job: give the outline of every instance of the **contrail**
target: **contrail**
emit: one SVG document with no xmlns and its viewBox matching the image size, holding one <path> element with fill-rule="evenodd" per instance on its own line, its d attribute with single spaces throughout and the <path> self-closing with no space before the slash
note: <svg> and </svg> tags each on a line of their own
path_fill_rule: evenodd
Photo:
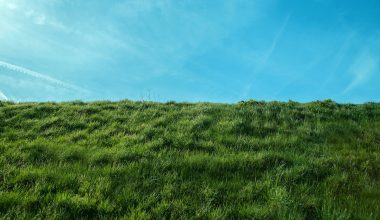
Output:
<svg viewBox="0 0 380 220">
<path fill-rule="evenodd" d="M 52 77 L 46 75 L 20 66 L 5 62 L 0 60 L 0 67 L 3 67 L 23 74 L 28 75 L 41 80 L 54 84 L 58 86 L 73 90 L 84 92 L 88 92 L 88 91 L 84 89 L 74 85 L 61 81 Z"/>
<path fill-rule="evenodd" d="M 343 90 L 343 94 L 345 94 L 354 88 L 367 81 L 371 78 L 371 77 L 376 71 L 378 67 L 378 63 L 379 63 L 375 56 L 374 56 L 370 53 L 368 51 L 364 51 L 357 57 L 355 61 L 350 68 L 350 70 L 354 75 L 354 77 L 350 84 Z"/>
<path fill-rule="evenodd" d="M 256 72 L 261 72 L 262 70 L 267 64 L 271 57 L 273 53 L 276 49 L 277 45 L 285 30 L 287 26 L 292 15 L 292 13 L 289 13 L 287 17 L 285 19 L 282 25 L 277 32 L 277 33 L 274 38 L 271 45 L 266 53 L 264 54 L 263 59 L 260 66 L 257 68 Z M 243 94 L 243 98 L 246 98 L 250 92 L 253 84 L 253 83 L 252 79 L 245 88 Z"/>
<path fill-rule="evenodd" d="M 9 100 L 7 96 L 1 91 L 0 92 L 0 100 L 3 100 L 8 101 Z"/>
<path fill-rule="evenodd" d="M 286 18 L 283 24 L 278 31 L 274 39 L 273 40 L 272 44 L 266 55 L 264 57 L 264 65 L 266 65 L 266 64 L 272 55 L 277 46 L 277 44 L 282 35 L 288 24 L 289 20 L 291 16 L 291 14 L 289 14 Z"/>
</svg>

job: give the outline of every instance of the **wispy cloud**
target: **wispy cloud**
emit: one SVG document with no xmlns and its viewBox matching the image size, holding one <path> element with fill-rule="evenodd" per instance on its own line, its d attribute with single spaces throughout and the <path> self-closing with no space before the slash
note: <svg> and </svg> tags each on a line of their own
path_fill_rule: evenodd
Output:
<svg viewBox="0 0 380 220">
<path fill-rule="evenodd" d="M 356 87 L 364 83 L 370 79 L 370 78 L 376 70 L 378 66 L 378 59 L 374 55 L 367 51 L 365 51 L 358 55 L 358 56 L 354 62 L 351 66 L 349 70 L 354 76 L 352 80 L 344 90 L 343 93 L 344 94 L 350 91 Z"/>
<path fill-rule="evenodd" d="M 350 53 L 349 52 L 352 47 L 353 46 L 357 36 L 356 31 L 351 30 L 347 35 L 346 33 L 344 40 L 342 40 L 340 46 L 336 45 L 336 49 L 332 52 L 331 58 L 330 59 L 330 55 L 326 55 L 325 53 L 319 55 L 318 58 L 319 59 L 317 62 L 313 62 L 306 71 L 310 71 L 310 70 L 315 68 L 320 64 L 322 60 L 327 58 L 328 57 L 330 61 L 331 59 L 332 65 L 328 71 L 329 73 L 325 80 L 322 83 L 319 88 L 319 92 L 325 90 L 327 85 L 332 82 L 338 71 L 343 65 L 343 63 Z"/>
<path fill-rule="evenodd" d="M 291 16 L 291 14 L 289 14 L 284 21 L 282 25 L 275 36 L 275 37 L 272 42 L 271 46 L 266 53 L 263 59 L 263 65 L 265 66 L 268 61 L 272 55 L 276 48 L 278 43 L 284 32 L 288 24 L 289 20 Z"/>
<path fill-rule="evenodd" d="M 27 17 L 32 19 L 35 24 L 40 25 L 44 25 L 46 22 L 46 15 L 38 13 L 37 13 L 33 10 L 29 10 L 25 12 L 25 14 Z"/>
<path fill-rule="evenodd" d="M 7 101 L 8 100 L 10 99 L 1 91 L 0 92 L 0 101 L 3 100 Z"/>
<path fill-rule="evenodd" d="M 279 41 L 281 38 L 286 28 L 287 27 L 292 14 L 293 13 L 289 13 L 288 15 L 281 26 L 278 30 L 273 40 L 271 45 L 268 49 L 264 55 L 260 64 L 256 68 L 255 72 L 256 74 L 262 72 L 262 69 L 266 66 L 277 46 Z M 246 99 L 251 91 L 254 82 L 251 79 L 250 81 L 244 88 L 242 99 Z"/>
<path fill-rule="evenodd" d="M 16 65 L 6 62 L 0 60 L 0 67 L 6 68 L 10 70 L 24 74 L 35 78 L 46 82 L 60 87 L 81 92 L 85 92 L 87 93 L 88 91 L 82 88 L 72 84 L 67 83 L 49 76 L 29 69 Z"/>
</svg>

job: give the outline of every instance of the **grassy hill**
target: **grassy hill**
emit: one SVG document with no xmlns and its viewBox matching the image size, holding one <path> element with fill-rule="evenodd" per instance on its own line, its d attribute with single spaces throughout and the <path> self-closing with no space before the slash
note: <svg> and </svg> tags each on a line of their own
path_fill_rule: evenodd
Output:
<svg viewBox="0 0 380 220">
<path fill-rule="evenodd" d="M 122 101 L 121 102 L 19 103 L 0 102 L 0 216 L 8 219 L 21 218 L 63 219 L 86 218 L 128 218 L 148 219 L 153 218 L 242 219 L 380 219 L 380 103 L 369 103 L 361 105 L 337 104 L 331 101 L 315 102 L 305 104 L 249 101 L 231 105 L 203 103 L 196 104 L 168 102 L 162 103 Z"/>
</svg>

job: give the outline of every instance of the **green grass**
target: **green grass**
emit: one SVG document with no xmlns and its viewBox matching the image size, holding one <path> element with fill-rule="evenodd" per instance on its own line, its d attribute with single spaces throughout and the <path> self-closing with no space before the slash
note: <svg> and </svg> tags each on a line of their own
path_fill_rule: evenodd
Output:
<svg viewBox="0 0 380 220">
<path fill-rule="evenodd" d="M 369 103 L 360 105 L 340 104 L 328 100 L 302 104 L 291 102 L 241 102 L 233 105 L 202 103 L 195 104 L 171 102 L 163 103 L 123 101 L 119 102 L 21 103 L 0 102 L 0 217 L 7 219 L 28 219 L 32 218 L 51 219 L 97 218 L 154 219 L 354 219 L 380 219 L 380 103 Z"/>
</svg>

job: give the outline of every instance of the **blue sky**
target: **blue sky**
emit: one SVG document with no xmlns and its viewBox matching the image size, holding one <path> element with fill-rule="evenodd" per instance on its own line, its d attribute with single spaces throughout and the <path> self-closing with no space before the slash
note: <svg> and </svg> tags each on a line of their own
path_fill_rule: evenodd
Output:
<svg viewBox="0 0 380 220">
<path fill-rule="evenodd" d="M 248 99 L 285 101 L 289 99 L 304 102 L 320 99 L 333 99 L 339 102 L 357 103 L 380 100 L 380 0 L 288 0 L 123 0 L 113 1 L 99 0 L 95 1 L 69 0 L 0 0 L 0 99 L 19 101 L 113 100 L 130 99 L 134 100 L 235 102 Z"/>
</svg>

